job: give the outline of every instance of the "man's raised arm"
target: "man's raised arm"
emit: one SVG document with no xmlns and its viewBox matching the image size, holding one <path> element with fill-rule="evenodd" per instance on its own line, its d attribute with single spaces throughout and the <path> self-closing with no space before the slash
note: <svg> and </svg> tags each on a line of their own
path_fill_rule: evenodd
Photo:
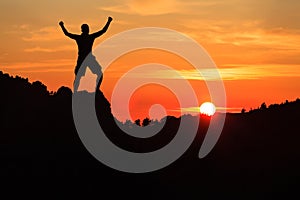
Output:
<svg viewBox="0 0 300 200">
<path fill-rule="evenodd" d="M 103 29 L 99 31 L 92 34 L 94 37 L 98 37 L 105 33 L 107 31 L 110 24 L 113 19 L 111 18 L 113 17 L 108 17 L 107 23 L 106 24 L 103 28 Z"/>
<path fill-rule="evenodd" d="M 76 39 L 74 38 L 78 35 L 73 34 L 68 32 L 64 25 L 64 22 L 62 21 L 60 21 L 59 24 L 65 35 L 71 38 L 72 39 Z"/>
</svg>

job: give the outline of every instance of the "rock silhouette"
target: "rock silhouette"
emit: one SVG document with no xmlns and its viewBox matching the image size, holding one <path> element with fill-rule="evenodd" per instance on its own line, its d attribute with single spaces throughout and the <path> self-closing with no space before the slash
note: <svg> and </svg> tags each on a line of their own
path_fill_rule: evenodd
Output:
<svg viewBox="0 0 300 200">
<path fill-rule="evenodd" d="M 267 106 L 263 105 L 261 109 L 237 114 L 227 114 L 225 126 L 217 144 L 211 153 L 203 159 L 199 159 L 197 155 L 208 126 L 210 117 L 202 116 L 197 135 L 193 143 L 186 153 L 174 163 L 167 167 L 156 172 L 144 174 L 128 174 L 111 169 L 99 162 L 89 154 L 81 142 L 77 134 L 72 117 L 72 91 L 66 87 L 62 87 L 56 92 L 49 92 L 46 86 L 39 81 L 31 83 L 26 79 L 19 77 L 13 77 L 0 71 L 0 133 L 0 176 L 43 176 L 44 181 L 54 177 L 64 177 L 69 176 L 76 177 L 77 181 L 73 182 L 66 178 L 57 179 L 55 186 L 44 188 L 45 191 L 53 193 L 63 191 L 67 194 L 72 194 L 76 197 L 80 192 L 82 196 L 95 194 L 108 195 L 112 198 L 144 198 L 148 199 L 167 198 L 183 198 L 188 199 L 211 198 L 229 198 L 249 199 L 281 197 L 288 198 L 298 194 L 300 171 L 300 151 L 299 147 L 300 135 L 299 119 L 300 115 L 300 100 Z M 96 95 L 96 109 L 99 123 L 103 125 L 109 139 L 117 145 L 134 152 L 148 152 L 162 147 L 173 139 L 181 119 L 170 116 L 165 118 L 166 123 L 163 129 L 156 135 L 150 138 L 142 139 L 135 138 L 126 134 L 116 126 L 117 121 L 111 113 L 110 103 L 100 90 Z M 152 125 L 144 127 L 137 127 L 142 130 Z M 84 91 L 82 95 L 90 95 Z M 86 181 L 78 181 L 81 177 Z M 134 125 L 133 121 L 130 126 Z"/>
</svg>

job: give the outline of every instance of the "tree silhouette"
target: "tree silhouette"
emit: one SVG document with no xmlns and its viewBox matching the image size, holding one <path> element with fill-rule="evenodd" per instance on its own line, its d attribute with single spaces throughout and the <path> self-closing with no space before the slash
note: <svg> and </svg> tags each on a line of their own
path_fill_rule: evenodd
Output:
<svg viewBox="0 0 300 200">
<path fill-rule="evenodd" d="M 141 126 L 141 121 L 142 120 L 138 119 L 136 121 L 135 119 L 135 124 L 139 126 Z"/>
<path fill-rule="evenodd" d="M 142 127 L 143 125 L 144 127 L 149 125 L 151 121 L 147 116 L 143 121 L 142 123 Z"/>
<path fill-rule="evenodd" d="M 263 102 L 260 107 L 261 110 L 263 110 L 267 109 L 266 103 L 264 102 Z"/>
<path fill-rule="evenodd" d="M 243 113 L 243 115 L 246 111 L 246 109 L 244 108 L 242 108 L 241 113 Z"/>
</svg>

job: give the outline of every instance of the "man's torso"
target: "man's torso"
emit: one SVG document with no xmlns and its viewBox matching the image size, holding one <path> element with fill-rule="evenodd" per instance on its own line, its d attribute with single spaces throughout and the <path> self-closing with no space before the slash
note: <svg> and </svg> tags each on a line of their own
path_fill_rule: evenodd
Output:
<svg viewBox="0 0 300 200">
<path fill-rule="evenodd" d="M 80 35 L 75 39 L 78 47 L 78 56 L 79 58 L 83 58 L 84 59 L 88 54 L 92 52 L 92 48 L 95 38 L 91 35 Z"/>
</svg>

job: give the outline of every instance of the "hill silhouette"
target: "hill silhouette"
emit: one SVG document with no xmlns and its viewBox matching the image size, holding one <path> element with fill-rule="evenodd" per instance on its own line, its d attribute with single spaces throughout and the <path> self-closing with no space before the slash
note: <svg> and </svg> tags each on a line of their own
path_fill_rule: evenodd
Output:
<svg viewBox="0 0 300 200">
<path fill-rule="evenodd" d="M 81 142 L 75 128 L 72 113 L 72 90 L 66 87 L 62 87 L 56 92 L 49 92 L 46 86 L 38 81 L 31 83 L 26 79 L 16 76 L 15 78 L 0 71 L 0 103 L 1 107 L 0 120 L 0 175 L 12 177 L 19 176 L 33 177 L 37 176 L 44 177 L 44 181 L 56 177 L 60 177 L 56 184 L 43 189 L 52 193 L 63 192 L 67 196 L 71 194 L 86 196 L 100 193 L 112 197 L 151 199 L 172 198 L 198 199 L 202 198 L 226 197 L 242 199 L 268 199 L 276 197 L 287 198 L 298 194 L 300 173 L 300 129 L 299 125 L 300 111 L 300 100 L 267 106 L 263 105 L 258 109 L 247 112 L 232 114 L 227 114 L 224 129 L 217 144 L 209 155 L 203 159 L 198 159 L 198 153 L 209 123 L 209 117 L 202 116 L 197 135 L 192 145 L 182 157 L 168 167 L 155 172 L 143 174 L 129 174 L 110 169 L 99 162 L 89 154 Z M 124 133 L 116 126 L 117 122 L 111 113 L 110 104 L 100 90 L 96 96 L 96 110 L 99 121 L 105 130 L 109 139 L 122 148 L 135 152 L 146 152 L 161 148 L 173 138 L 181 119 L 169 116 L 165 118 L 165 125 L 159 133 L 151 138 L 143 139 L 135 138 Z M 70 183 L 69 176 L 82 180 Z"/>
</svg>

